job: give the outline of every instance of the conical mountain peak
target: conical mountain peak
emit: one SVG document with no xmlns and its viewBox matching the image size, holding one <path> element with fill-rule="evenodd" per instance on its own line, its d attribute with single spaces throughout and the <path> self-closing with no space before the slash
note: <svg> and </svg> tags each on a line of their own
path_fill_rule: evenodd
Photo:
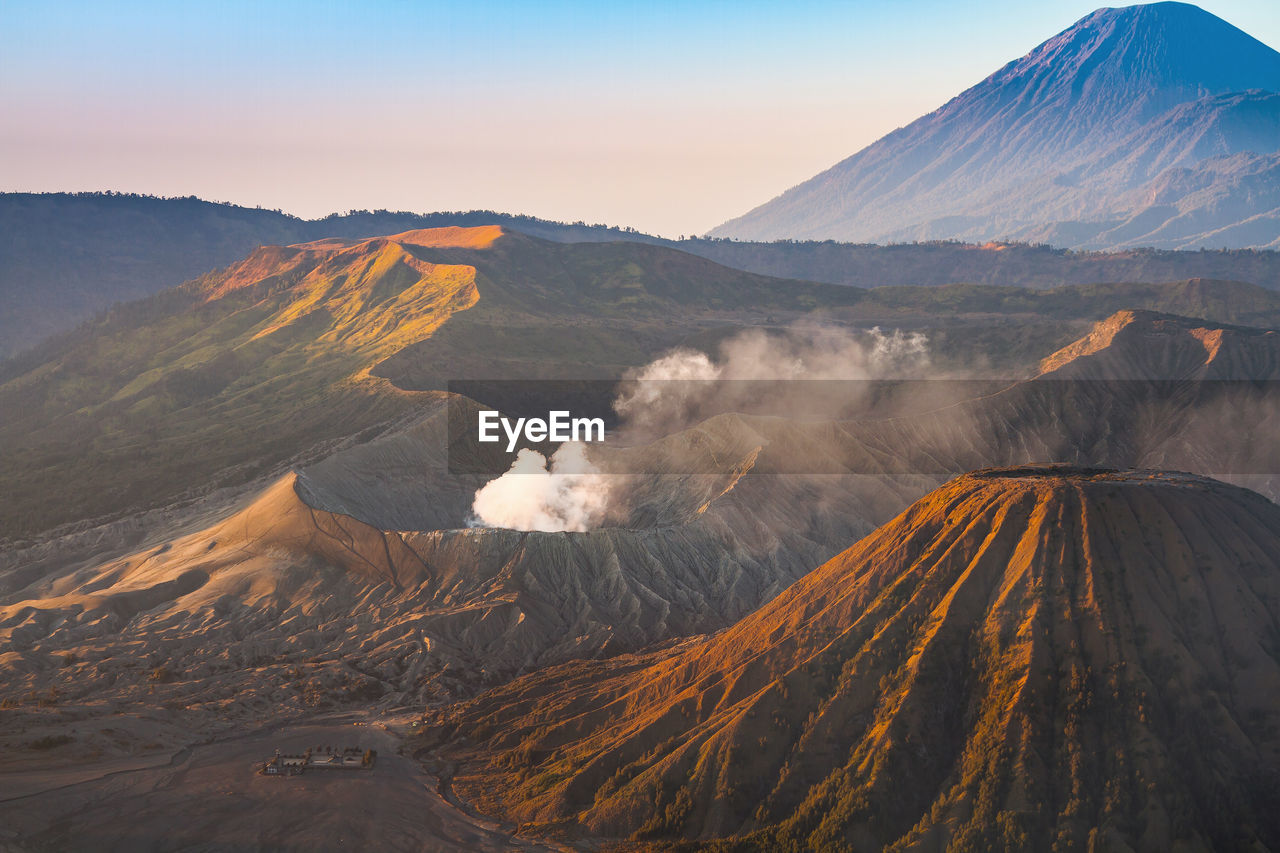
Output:
<svg viewBox="0 0 1280 853">
<path fill-rule="evenodd" d="M 1048 849 L 1102 845 L 1112 849 L 1217 849 L 1280 844 L 1274 777 L 1280 758 L 1273 699 L 1280 687 L 1270 603 L 1280 592 L 1280 508 L 1253 492 L 1187 474 L 1053 466 L 978 471 L 948 483 L 721 634 L 638 658 L 566 665 L 493 691 L 436 722 L 475 744 L 454 751 L 464 762 L 457 788 L 494 813 L 560 828 L 653 839 L 733 837 L 741 850 Z"/>
<path fill-rule="evenodd" d="M 1256 95 L 1280 90 L 1280 53 L 1212 14 L 1187 3 L 1158 3 L 1097 10 L 929 113 L 771 201 L 715 229 L 712 234 L 749 239 L 838 239 L 859 242 L 890 242 L 921 239 L 1020 239 L 1082 248 L 1269 245 L 1245 222 L 1272 215 L 1280 176 L 1280 139 L 1268 130 L 1280 122 L 1280 102 Z M 1200 195 L 1159 193 L 1173 177 L 1199 187 Z M 1248 104 L 1220 100 L 1224 95 L 1255 92 Z M 1211 141 L 1195 129 L 1212 128 Z"/>
</svg>

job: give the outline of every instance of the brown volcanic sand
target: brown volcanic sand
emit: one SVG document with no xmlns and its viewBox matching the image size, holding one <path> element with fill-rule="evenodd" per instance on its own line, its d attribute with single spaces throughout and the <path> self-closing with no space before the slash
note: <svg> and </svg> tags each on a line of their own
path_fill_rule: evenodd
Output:
<svg viewBox="0 0 1280 853">
<path fill-rule="evenodd" d="M 351 719 L 292 724 L 277 730 L 232 737 L 178 751 L 157 766 L 132 770 L 104 767 L 96 780 L 63 779 L 54 773 L 44 780 L 45 792 L 10 800 L 0 785 L 0 849 L 135 853 L 142 850 L 284 851 L 429 851 L 443 853 L 520 849 L 545 850 L 541 845 L 511 839 L 510 832 L 489 822 L 473 819 L 447 803 L 438 792 L 436 782 L 410 758 L 396 754 L 398 739 L 377 725 L 352 725 Z M 254 769 L 277 748 L 287 753 L 322 746 L 358 745 L 379 751 L 373 770 L 320 771 L 289 778 L 259 776 Z"/>
<path fill-rule="evenodd" d="M 1191 850 L 1280 845 L 1280 507 L 1251 492 L 1193 475 L 1056 468 L 975 471 L 940 488 L 731 628 L 673 650 L 545 669 L 438 715 L 445 756 L 465 759 L 455 789 L 488 812 L 565 831 L 652 839 L 740 837 L 733 849 L 803 850 L 952 849 L 1086 849 Z"/>
</svg>

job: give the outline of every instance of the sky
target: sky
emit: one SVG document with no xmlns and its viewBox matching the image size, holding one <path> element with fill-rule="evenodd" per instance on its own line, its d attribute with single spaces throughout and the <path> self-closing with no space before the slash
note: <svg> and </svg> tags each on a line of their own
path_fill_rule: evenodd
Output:
<svg viewBox="0 0 1280 853">
<path fill-rule="evenodd" d="M 566 221 L 603 222 L 673 237 L 701 233 L 772 198 L 939 105 L 1095 9 L 1098 1 L 980 0 L 962 4 L 932 0 L 641 2 L 403 2 L 225 2 L 143 3 L 0 0 L 0 191 L 118 191 L 207 198 L 313 217 L 357 208 L 427 211 L 489 209 Z M 1273 47 L 1280 47 L 1280 1 L 1206 0 L 1200 5 Z"/>
</svg>

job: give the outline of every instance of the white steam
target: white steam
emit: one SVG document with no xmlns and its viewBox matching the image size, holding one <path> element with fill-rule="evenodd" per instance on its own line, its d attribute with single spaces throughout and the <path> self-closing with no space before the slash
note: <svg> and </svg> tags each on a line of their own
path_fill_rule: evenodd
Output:
<svg viewBox="0 0 1280 853">
<path fill-rule="evenodd" d="M 930 364 L 927 338 L 922 333 L 883 332 L 878 328 L 859 333 L 815 324 L 800 324 L 773 335 L 754 328 L 723 342 L 716 359 L 694 349 L 674 349 L 626 376 L 613 406 L 623 420 L 623 430 L 637 442 L 663 437 L 721 412 L 760 412 L 787 417 L 834 417 L 846 413 L 862 390 L 857 383 L 821 385 L 792 380 L 852 380 L 920 378 L 928 374 Z M 563 444 L 549 459 L 533 450 L 522 449 L 509 470 L 477 491 L 474 498 L 472 525 L 541 531 L 585 531 L 601 524 L 609 507 L 611 482 L 624 494 L 628 489 L 617 477 L 604 476 L 587 458 L 584 444 L 571 442 Z M 761 385 L 727 380 L 762 380 L 773 383 L 762 391 Z"/>
<path fill-rule="evenodd" d="M 843 329 L 811 323 L 793 325 L 783 334 L 768 334 L 762 329 L 749 329 L 725 341 L 720 348 L 720 359 L 715 363 L 703 352 L 678 347 L 627 376 L 636 380 L 847 380 L 915 376 L 929 366 L 928 338 L 924 333 L 897 330 L 887 333 L 876 327 L 859 334 Z"/>
<path fill-rule="evenodd" d="M 596 525 L 604 515 L 608 502 L 609 482 L 587 458 L 584 444 L 577 442 L 565 442 L 549 459 L 531 449 L 521 449 L 510 469 L 478 490 L 473 501 L 473 526 L 498 527 L 529 531 L 585 531 Z"/>
<path fill-rule="evenodd" d="M 681 347 L 628 374 L 614 408 L 625 419 L 627 428 L 647 437 L 669 433 L 724 411 L 763 411 L 782 416 L 838 417 L 859 401 L 855 397 L 866 389 L 854 383 L 821 388 L 790 381 L 907 379 L 928 377 L 931 368 L 927 336 L 920 332 L 882 331 L 879 327 L 860 333 L 813 323 L 796 324 L 780 335 L 757 329 L 747 330 L 722 343 L 717 361 L 701 352 Z M 766 387 L 732 380 L 750 380 L 774 383 Z M 767 389 L 768 400 L 759 397 Z"/>
</svg>

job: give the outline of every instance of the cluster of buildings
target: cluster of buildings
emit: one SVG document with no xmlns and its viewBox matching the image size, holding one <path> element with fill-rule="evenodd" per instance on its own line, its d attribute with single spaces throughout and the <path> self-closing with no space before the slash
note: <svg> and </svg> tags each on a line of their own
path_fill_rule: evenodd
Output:
<svg viewBox="0 0 1280 853">
<path fill-rule="evenodd" d="M 283 754 L 277 749 L 273 757 L 267 760 L 260 768 L 259 772 L 265 775 L 297 775 L 310 770 L 330 769 L 343 770 L 355 770 L 372 768 L 377 756 L 376 750 L 362 750 L 359 746 L 336 749 L 329 747 L 318 747 L 310 749 L 301 754 Z"/>
</svg>

